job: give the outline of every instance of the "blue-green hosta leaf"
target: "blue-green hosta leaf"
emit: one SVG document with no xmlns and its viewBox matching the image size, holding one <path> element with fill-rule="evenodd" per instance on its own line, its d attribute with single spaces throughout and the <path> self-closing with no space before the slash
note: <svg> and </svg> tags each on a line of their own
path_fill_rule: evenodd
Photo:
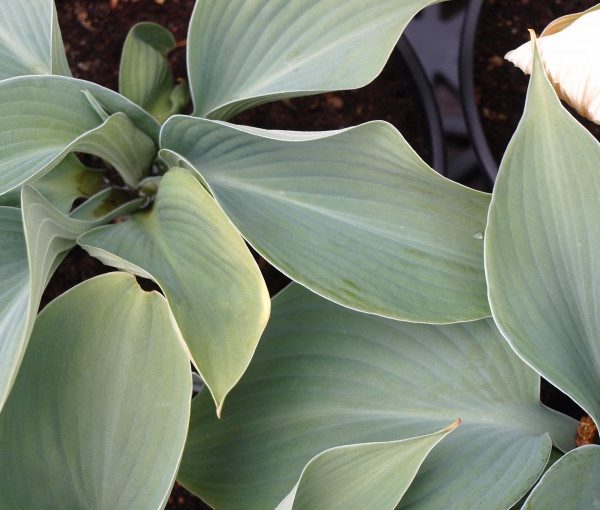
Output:
<svg viewBox="0 0 600 510">
<path fill-rule="evenodd" d="M 56 76 L 25 76 L 0 82 L 0 147 L 0 194 L 7 192 L 50 171 L 71 151 L 89 152 L 104 158 L 118 169 L 127 183 L 135 185 L 151 163 L 155 150 L 154 140 L 158 132 L 158 124 L 147 112 L 118 94 L 89 82 Z M 85 95 L 87 90 L 111 116 L 104 122 Z"/>
<path fill-rule="evenodd" d="M 154 23 L 144 22 L 135 25 L 130 31 L 125 42 L 121 60 L 119 76 L 119 89 L 120 93 L 149 112 L 161 122 L 171 115 L 180 111 L 189 101 L 189 94 L 187 90 L 187 85 L 183 83 L 174 88 L 173 81 L 173 75 L 165 55 L 175 47 L 175 40 L 171 32 L 160 25 Z"/>
<path fill-rule="evenodd" d="M 190 172 L 182 169 L 172 169 L 163 178 L 152 210 L 134 215 L 130 221 L 98 228 L 82 236 L 77 242 L 92 255 L 105 263 L 155 280 L 161 287 L 171 307 L 176 323 L 189 350 L 193 361 L 211 393 L 220 413 L 225 397 L 247 368 L 269 316 L 270 304 L 267 288 L 252 255 L 235 229 L 210 195 Z"/>
<path fill-rule="evenodd" d="M 252 106 L 277 99 L 318 93 L 322 91 L 357 88 L 367 84 L 379 74 L 406 25 L 419 10 L 441 0 L 322 0 L 315 2 L 280 0 L 198 0 L 191 18 L 188 36 L 187 57 L 190 85 L 196 116 L 224 119 Z"/>
<path fill-rule="evenodd" d="M 66 254 L 76 243 L 77 237 L 87 231 L 118 216 L 128 213 L 132 204 L 126 204 L 113 210 L 107 214 L 90 221 L 85 221 L 69 218 L 53 207 L 39 192 L 26 185 L 22 190 L 22 210 L 0 206 L 0 410 L 6 400 L 16 376 L 32 330 L 42 294 L 50 278 Z M 140 205 L 134 201 L 133 205 Z"/>
<path fill-rule="evenodd" d="M 272 316 L 248 371 L 230 395 L 221 420 L 215 419 L 209 395 L 201 393 L 192 403 L 191 426 L 179 476 L 180 481 L 217 509 L 272 509 L 291 491 L 308 461 L 329 448 L 358 443 L 399 440 L 438 430 L 460 416 L 463 424 L 430 452 L 414 482 L 402 500 L 403 507 L 419 509 L 505 509 L 518 500 L 538 478 L 548 460 L 553 440 L 565 450 L 572 448 L 577 422 L 542 406 L 539 400 L 539 376 L 519 359 L 497 331 L 491 319 L 441 326 L 406 323 L 354 312 L 323 299 L 294 284 L 274 298 Z"/>
<path fill-rule="evenodd" d="M 22 75 L 43 74 L 58 74 L 70 76 L 70 72 L 65 54 L 55 8 L 53 0 L 0 0 L 0 80 Z"/>
<path fill-rule="evenodd" d="M 418 470 L 429 453 L 445 436 L 457 427 L 460 422 L 459 421 L 436 433 L 403 440 L 395 441 L 349 445 L 332 448 L 317 455 L 305 467 L 298 482 L 294 488 L 275 510 L 308 510 L 318 508 L 325 508 L 329 510 L 340 510 L 374 508 L 381 510 L 393 510 L 414 479 Z"/>
<path fill-rule="evenodd" d="M 0 509 L 34 509 L 78 508 L 85 509 L 159 509 L 165 506 L 180 460 L 188 427 L 192 384 L 188 359 L 172 326 L 168 307 L 161 294 L 143 292 L 132 276 L 121 273 L 111 273 L 87 281 L 56 299 L 39 315 L 17 380 L 0 418 Z"/>
<path fill-rule="evenodd" d="M 554 464 L 545 474 L 529 496 L 521 509 L 525 510 L 589 510 L 600 508 L 600 447 L 596 445 L 588 445 L 571 451 Z"/>
<path fill-rule="evenodd" d="M 403 320 L 442 323 L 478 319 L 489 315 L 483 266 L 483 238 L 489 195 L 463 187 L 442 177 L 426 165 L 392 126 L 383 122 L 374 122 L 340 131 L 313 133 L 278 132 L 236 126 L 222 122 L 179 116 L 167 121 L 161 135 L 161 146 L 177 153 L 194 165 L 227 215 L 253 247 L 280 270 L 317 293 L 351 308 Z"/>
<path fill-rule="evenodd" d="M 600 259 L 597 254 L 600 243 L 600 206 L 597 198 L 600 194 L 600 144 L 562 106 L 546 77 L 537 53 L 524 116 L 504 156 L 493 196 L 486 239 L 486 266 L 491 307 L 497 324 L 516 352 L 543 376 L 575 400 L 599 425 L 600 421 L 600 319 L 597 308 L 600 297 Z"/>
<path fill-rule="evenodd" d="M 203 186 L 210 192 L 210 187 L 204 179 L 201 174 L 199 174 L 194 165 L 180 155 L 168 149 L 161 149 L 159 152 L 159 159 L 169 168 L 174 168 L 176 167 L 185 169 L 194 173 Z"/>
</svg>

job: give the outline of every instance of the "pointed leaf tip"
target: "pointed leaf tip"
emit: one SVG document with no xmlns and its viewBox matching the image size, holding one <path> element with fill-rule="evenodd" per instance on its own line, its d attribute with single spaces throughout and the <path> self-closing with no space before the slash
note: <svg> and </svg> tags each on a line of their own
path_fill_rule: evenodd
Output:
<svg viewBox="0 0 600 510">
<path fill-rule="evenodd" d="M 77 242 L 92 255 L 109 265 L 151 278 L 156 281 L 164 292 L 172 311 L 174 324 L 180 332 L 181 340 L 214 399 L 217 415 L 221 415 L 225 398 L 242 376 L 251 360 L 269 316 L 271 304 L 265 282 L 255 261 L 243 240 L 214 200 L 192 173 L 180 168 L 172 168 L 161 179 L 153 209 L 134 215 L 130 221 L 98 228 L 80 237 Z"/>
<path fill-rule="evenodd" d="M 310 510 L 314 508 L 325 508 L 331 510 L 343 510 L 349 508 L 375 508 L 383 510 L 394 510 L 408 489 L 422 464 L 433 448 L 457 427 L 457 421 L 445 428 L 435 433 L 395 441 L 349 444 L 325 450 L 312 458 L 304 468 L 296 485 L 278 506 L 276 510 Z"/>
<path fill-rule="evenodd" d="M 191 93 L 193 99 L 195 116 L 226 119 L 243 110 L 272 100 L 305 95 L 331 90 L 352 89 L 366 85 L 379 74 L 407 24 L 420 10 L 440 0 L 324 0 L 309 2 L 282 0 L 255 1 L 235 0 L 198 0 L 193 11 L 188 34 L 187 57 Z"/>
<path fill-rule="evenodd" d="M 531 42 L 533 50 L 532 71 L 523 117 L 505 153 L 494 189 L 488 216 L 484 251 L 489 300 L 495 322 L 516 353 L 546 379 L 574 400 L 598 423 L 600 419 L 600 407 L 597 396 L 600 386 L 598 339 L 600 323 L 595 304 L 600 293 L 600 285 L 595 275 L 600 274 L 600 264 L 596 253 L 600 240 L 598 196 L 600 189 L 600 144 L 562 105 L 544 69 L 543 57 L 537 50 L 543 47 L 544 36 Z M 576 27 L 583 17 L 562 31 L 546 37 L 546 42 Z M 600 16 L 599 9 L 589 15 Z"/>
</svg>

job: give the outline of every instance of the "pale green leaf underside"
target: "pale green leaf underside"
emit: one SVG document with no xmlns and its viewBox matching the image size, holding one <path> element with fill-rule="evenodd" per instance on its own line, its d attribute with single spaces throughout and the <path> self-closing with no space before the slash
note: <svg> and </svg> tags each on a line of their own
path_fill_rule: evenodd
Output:
<svg viewBox="0 0 600 510">
<path fill-rule="evenodd" d="M 539 59 L 536 55 L 524 116 L 505 154 L 493 195 L 486 239 L 486 268 L 489 287 L 489 297 L 495 320 L 515 351 L 544 377 L 570 396 L 592 416 L 596 423 L 600 423 L 600 321 L 597 304 L 600 300 L 600 221 L 600 208 L 598 200 L 600 193 L 600 144 L 563 108 L 545 75 Z"/>
<path fill-rule="evenodd" d="M 83 233 L 122 214 L 129 212 L 130 203 L 120 207 L 107 214 L 88 221 L 83 221 L 67 217 L 55 208 L 37 191 L 26 185 L 22 190 L 22 209 L 0 207 L 0 410 L 6 400 L 16 376 L 32 330 L 42 294 L 50 278 L 68 251 L 76 244 L 75 240 Z"/>
<path fill-rule="evenodd" d="M 124 113 L 119 112 L 112 115 L 99 127 L 86 133 L 65 149 L 71 151 L 75 150 L 99 156 L 109 163 L 114 166 L 128 186 L 135 188 L 147 173 L 156 153 L 156 146 L 150 137 L 137 128 Z"/>
<path fill-rule="evenodd" d="M 99 191 L 69 213 L 69 217 L 78 220 L 85 222 L 89 222 L 92 228 L 109 222 L 116 218 L 131 215 L 145 205 L 147 199 L 142 197 L 131 200 L 129 195 L 123 194 L 117 188 L 106 188 Z"/>
<path fill-rule="evenodd" d="M 49 172 L 30 182 L 31 186 L 38 190 L 52 205 L 65 214 L 70 212 L 74 201 L 78 198 L 89 197 L 99 191 L 105 185 L 103 179 L 104 174 L 102 170 L 91 169 L 82 164 L 75 154 L 69 153 Z M 20 208 L 21 188 L 16 188 L 0 196 L 0 206 L 7 206 Z"/>
<path fill-rule="evenodd" d="M 420 509 L 505 509 L 520 499 L 543 471 L 553 445 L 547 432 L 563 449 L 571 449 L 577 422 L 542 406 L 539 401 L 539 376 L 522 363 L 503 339 L 490 320 L 439 326 L 406 323 L 354 312 L 323 299 L 294 284 L 274 299 L 271 319 L 247 373 L 230 394 L 220 421 L 215 418 L 209 395 L 203 393 L 193 400 L 190 430 L 178 479 L 217 509 L 262 509 L 275 507 L 293 488 L 306 464 L 316 455 L 330 448 L 348 444 L 400 440 L 439 430 L 460 416 L 463 424 L 440 443 L 428 456 L 414 483 L 402 499 L 402 507 Z"/>
<path fill-rule="evenodd" d="M 154 142 L 158 132 L 158 125 L 154 119 L 140 108 L 118 94 L 89 82 L 57 76 L 25 76 L 0 82 L 0 145 L 2 149 L 0 156 L 0 193 L 4 193 L 48 172 L 71 151 L 89 152 L 104 158 L 119 170 L 127 182 L 135 184 L 152 159 L 155 149 Z M 104 123 L 85 96 L 84 91 L 91 93 L 112 116 Z"/>
<path fill-rule="evenodd" d="M 155 23 L 144 22 L 136 24 L 128 34 L 123 49 L 121 60 L 119 76 L 119 90 L 121 94 L 142 107 L 162 122 L 172 114 L 177 112 L 182 105 L 173 103 L 173 75 L 165 55 L 175 47 L 175 40 L 171 32 L 165 28 Z"/>
<path fill-rule="evenodd" d="M 160 509 L 166 502 L 180 461 L 188 426 L 191 389 L 191 377 L 188 360 L 172 327 L 168 307 L 162 295 L 142 291 L 132 276 L 121 273 L 112 273 L 89 280 L 67 292 L 45 308 L 38 318 L 16 384 L 0 417 L 0 492 L 0 508 L 4 510 L 73 508 L 90 509 Z"/>
<path fill-rule="evenodd" d="M 103 172 L 91 170 L 81 163 L 77 157 L 73 154 L 68 154 L 60 163 L 49 172 L 39 179 L 32 182 L 32 186 L 37 190 L 55 207 L 64 214 L 68 214 L 70 212 L 74 202 L 77 198 L 84 197 L 89 197 L 99 191 L 104 185 L 102 180 Z"/>
<path fill-rule="evenodd" d="M 194 165 L 225 212 L 248 241 L 270 262 L 292 278 L 317 293 L 351 308 L 398 319 L 419 322 L 443 323 L 478 319 L 489 315 L 483 266 L 483 238 L 489 195 L 463 187 L 442 177 L 426 165 L 392 126 L 384 122 L 373 122 L 340 131 L 313 133 L 282 132 L 240 127 L 217 121 L 178 116 L 167 121 L 161 134 L 161 147 L 174 151 Z"/>
<path fill-rule="evenodd" d="M 324 91 L 357 88 L 367 84 L 379 74 L 406 25 L 421 9 L 441 0 L 322 0 L 310 2 L 282 0 L 197 0 L 188 32 L 187 58 L 191 92 L 197 116 L 226 119 L 243 110 L 271 100 L 317 93 Z"/>
<path fill-rule="evenodd" d="M 596 445 L 588 445 L 571 451 L 552 466 L 542 478 L 527 499 L 522 508 L 524 510 L 592 510 L 600 507 L 600 447 Z"/>
<path fill-rule="evenodd" d="M 310 461 L 304 469 L 299 481 L 291 492 L 278 506 L 276 510 L 311 510 L 317 508 L 332 510 L 362 510 L 366 508 L 375 508 L 379 510 L 394 509 L 414 479 L 421 465 L 433 447 L 457 426 L 458 422 L 442 430 L 433 434 L 397 441 L 348 445 L 333 448 L 319 454 Z"/>
<path fill-rule="evenodd" d="M 70 71 L 67 63 L 53 0 L 0 0 L 0 80 L 23 75 L 42 74 L 58 74 L 70 76 Z"/>
<path fill-rule="evenodd" d="M 163 178 L 152 210 L 134 215 L 130 221 L 98 228 L 82 236 L 77 242 L 92 255 L 107 264 L 154 279 L 164 291 L 178 326 L 191 354 L 193 361 L 214 398 L 219 412 L 227 394 L 238 381 L 248 366 L 269 316 L 270 303 L 267 289 L 257 265 L 243 240 L 210 195 L 190 172 L 182 169 L 172 169 Z"/>
</svg>

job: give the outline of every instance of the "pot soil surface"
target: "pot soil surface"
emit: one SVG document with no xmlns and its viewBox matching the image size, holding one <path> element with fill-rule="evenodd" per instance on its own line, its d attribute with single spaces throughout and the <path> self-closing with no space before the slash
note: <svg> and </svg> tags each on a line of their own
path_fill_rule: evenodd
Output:
<svg viewBox="0 0 600 510">
<path fill-rule="evenodd" d="M 597 0 L 562 0 L 558 1 L 538 0 L 485 0 L 482 9 L 475 39 L 474 60 L 474 82 L 476 99 L 484 132 L 491 150 L 497 162 L 500 161 L 522 115 L 528 83 L 528 77 L 504 58 L 506 53 L 529 40 L 527 28 L 533 28 L 538 35 L 552 21 L 561 16 L 585 10 L 597 4 Z M 600 140 L 600 127 L 584 119 L 571 110 L 582 123 Z"/>
<path fill-rule="evenodd" d="M 75 77 L 95 82 L 115 90 L 118 85 L 118 73 L 121 50 L 127 34 L 132 25 L 141 21 L 151 21 L 159 23 L 171 30 L 179 44 L 169 57 L 176 78 L 185 78 L 185 42 L 194 0 L 56 0 L 59 21 L 71 70 Z M 425 161 L 431 162 L 428 127 L 424 123 L 421 105 L 405 67 L 386 66 L 381 76 L 370 85 L 360 90 L 327 94 L 272 103 L 238 115 L 233 122 L 267 128 L 294 130 L 326 130 L 343 128 L 376 119 L 386 120 L 397 127 Z M 43 299 L 43 306 L 69 288 L 85 279 L 110 270 L 77 247 L 65 259 L 51 280 Z M 208 507 L 176 483 L 167 505 L 167 509 L 204 509 Z M 285 286 L 290 281 L 259 256 L 255 255 L 272 295 Z M 146 287 L 153 285 L 141 282 Z"/>
</svg>

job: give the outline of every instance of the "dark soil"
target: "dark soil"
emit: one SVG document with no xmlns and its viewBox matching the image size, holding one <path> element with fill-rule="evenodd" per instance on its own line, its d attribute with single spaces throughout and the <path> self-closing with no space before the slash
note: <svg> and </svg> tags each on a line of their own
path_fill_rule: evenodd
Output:
<svg viewBox="0 0 600 510">
<path fill-rule="evenodd" d="M 410 73 L 401 60 L 395 54 L 378 78 L 368 85 L 360 89 L 291 99 L 263 105 L 240 114 L 232 120 L 236 123 L 271 129 L 310 131 L 318 131 L 344 128 L 373 120 L 385 120 L 400 130 L 412 147 L 430 164 L 432 155 L 427 124 L 423 121 L 423 110 L 415 84 L 410 79 Z"/>
<path fill-rule="evenodd" d="M 522 115 L 527 87 L 528 77 L 504 58 L 506 53 L 529 39 L 527 28 L 533 28 L 538 34 L 553 20 L 564 15 L 582 11 L 596 4 L 598 0 L 486 0 L 483 6 L 476 36 L 474 60 L 474 78 L 476 99 L 479 109 L 483 128 L 496 161 L 500 161 Z M 600 140 L 600 126 L 574 115 Z"/>
<path fill-rule="evenodd" d="M 42 298 L 41 308 L 45 307 L 48 303 L 59 296 L 67 290 L 89 278 L 111 271 L 111 268 L 104 266 L 101 262 L 87 254 L 84 250 L 79 247 L 75 247 L 66 257 L 52 277 L 46 288 Z"/>
<path fill-rule="evenodd" d="M 210 507 L 206 505 L 198 498 L 177 483 L 175 483 L 167 504 L 165 508 L 167 510 L 208 510 Z"/>
</svg>

